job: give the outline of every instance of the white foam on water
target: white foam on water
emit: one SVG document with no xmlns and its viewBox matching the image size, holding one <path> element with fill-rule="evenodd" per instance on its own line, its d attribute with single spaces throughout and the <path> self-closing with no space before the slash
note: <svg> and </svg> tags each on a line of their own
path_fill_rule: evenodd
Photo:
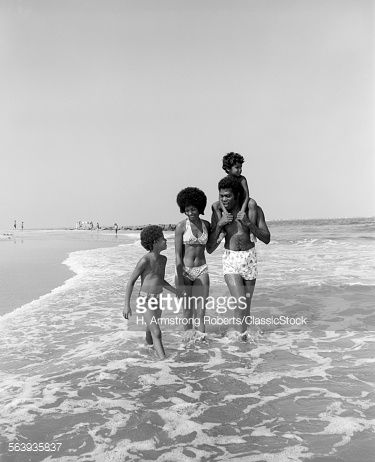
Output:
<svg viewBox="0 0 375 462">
<path fill-rule="evenodd" d="M 259 426 L 250 434 L 253 436 L 260 436 L 271 437 L 275 436 L 273 432 L 268 428 L 264 426 Z"/>
<path fill-rule="evenodd" d="M 3 364 L 0 427 L 3 437 L 12 441 L 42 424 L 50 428 L 60 440 L 88 437 L 94 447 L 78 453 L 77 446 L 70 453 L 64 452 L 57 459 L 64 461 L 103 461 L 144 460 L 146 454 L 160 461 L 211 459 L 214 453 L 217 460 L 276 461 L 298 461 L 321 454 L 319 440 L 337 434 L 336 449 L 350 445 L 353 435 L 374 431 L 374 422 L 371 416 L 373 383 L 364 372 L 370 370 L 373 362 L 374 332 L 348 332 L 325 331 L 269 332 L 252 343 L 228 341 L 217 333 L 209 333 L 207 344 L 192 344 L 181 350 L 176 347 L 182 334 L 165 329 L 163 340 L 169 359 L 157 362 L 143 345 L 144 333 L 130 331 L 121 315 L 127 278 L 144 251 L 137 235 L 133 243 L 110 248 L 73 252 L 65 262 L 77 274 L 61 287 L 0 319 L 0 343 L 5 353 L 0 356 Z M 315 239 L 311 240 L 297 239 L 291 244 L 280 241 L 267 248 L 258 244 L 262 278 L 271 287 L 298 283 L 303 287 L 310 283 L 321 283 L 331 270 L 347 260 L 348 266 L 331 274 L 330 284 L 371 282 L 369 248 L 358 247 L 361 251 L 358 259 L 351 245 L 337 246 L 338 241 Z M 145 413 L 156 416 L 152 436 L 142 429 L 142 420 L 136 419 Z M 222 282 L 220 251 L 211 258 L 210 269 L 218 281 Z M 167 277 L 173 279 L 173 246 L 168 247 Z M 126 437 L 137 423 L 143 433 L 138 441 Z M 317 442 L 307 442 L 306 434 L 317 437 Z M 67 421 L 66 427 L 58 427 L 59 418 Z M 311 432 L 306 431 L 306 423 L 316 425 Z M 235 428 L 234 434 L 228 434 L 227 427 Z M 283 307 L 288 306 L 289 301 L 283 300 Z"/>
<path fill-rule="evenodd" d="M 144 374 L 140 376 L 138 380 L 141 385 L 146 387 L 151 385 L 155 386 L 159 386 L 171 384 L 176 383 L 177 378 L 172 372 L 170 367 L 164 363 L 164 364 L 157 366 L 160 370 L 152 374 Z"/>
<path fill-rule="evenodd" d="M 311 239 L 307 238 L 287 243 L 271 244 L 267 246 L 257 245 L 258 260 L 260 261 L 259 276 L 262 280 L 262 286 L 272 286 L 272 281 L 276 281 L 280 284 L 286 285 L 297 284 L 307 284 L 311 286 L 352 284 L 375 285 L 375 243 L 355 243 L 336 240 L 322 239 Z M 293 278 L 289 277 L 293 273 Z"/>
<path fill-rule="evenodd" d="M 340 401 L 335 401 L 329 405 L 326 411 L 319 414 L 319 417 L 322 422 L 328 422 L 323 431 L 314 433 L 316 435 L 338 435 L 343 436 L 341 440 L 333 445 L 333 449 L 331 453 L 335 453 L 335 448 L 343 446 L 349 443 L 353 435 L 357 432 L 368 430 L 374 432 L 375 428 L 375 419 L 370 419 L 358 418 L 351 416 L 342 417 L 340 414 L 345 412 Z"/>
<path fill-rule="evenodd" d="M 171 398 L 172 405 L 171 405 L 166 409 L 160 410 L 158 413 L 165 423 L 164 424 L 163 429 L 168 435 L 172 439 L 182 435 L 187 435 L 193 432 L 201 433 L 205 430 L 212 428 L 212 425 L 208 423 L 201 424 L 191 419 L 193 419 L 201 415 L 208 407 L 207 405 L 199 403 L 188 403 L 178 398 Z"/>
<path fill-rule="evenodd" d="M 309 452 L 307 447 L 300 445 L 296 445 L 294 446 L 285 448 L 285 449 L 279 452 L 271 453 L 267 452 L 257 455 L 250 455 L 242 458 L 234 459 L 238 462 L 246 462 L 244 461 L 253 462 L 301 462 L 313 456 L 312 452 Z"/>
</svg>

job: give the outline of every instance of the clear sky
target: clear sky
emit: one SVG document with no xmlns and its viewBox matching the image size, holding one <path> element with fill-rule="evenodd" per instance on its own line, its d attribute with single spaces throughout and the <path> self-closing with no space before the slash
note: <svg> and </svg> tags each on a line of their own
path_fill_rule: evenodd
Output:
<svg viewBox="0 0 375 462">
<path fill-rule="evenodd" d="M 175 200 L 178 191 L 187 186 L 197 186 L 205 191 L 210 203 L 217 198 L 217 181 L 224 176 L 220 161 L 226 152 L 237 151 L 245 157 L 243 173 L 247 177 L 251 194 L 263 208 L 268 219 L 367 216 L 375 216 L 374 60 L 374 2 L 369 0 L 190 0 L 0 0 L 0 90 L 1 111 L 0 228 L 10 227 L 15 219 L 24 221 L 26 227 L 49 227 L 70 226 L 80 219 L 108 224 L 174 223 L 181 219 Z"/>
</svg>

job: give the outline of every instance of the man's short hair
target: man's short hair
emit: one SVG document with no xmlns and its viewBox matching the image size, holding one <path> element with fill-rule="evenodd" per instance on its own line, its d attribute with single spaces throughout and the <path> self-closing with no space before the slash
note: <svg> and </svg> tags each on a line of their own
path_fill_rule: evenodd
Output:
<svg viewBox="0 0 375 462">
<path fill-rule="evenodd" d="M 238 154 L 239 153 L 230 152 L 223 156 L 222 162 L 223 162 L 222 168 L 227 172 L 231 169 L 231 167 L 237 163 L 243 164 L 244 163 L 244 159 L 242 155 Z"/>
<path fill-rule="evenodd" d="M 149 225 L 142 229 L 140 236 L 141 240 L 141 244 L 145 249 L 150 251 L 153 250 L 154 243 L 160 238 L 163 237 L 163 230 L 160 226 L 156 225 Z"/>
<path fill-rule="evenodd" d="M 185 213 L 186 207 L 190 206 L 197 207 L 199 214 L 203 215 L 207 202 L 207 198 L 204 192 L 199 189 L 195 187 L 187 187 L 182 190 L 178 193 L 176 201 L 180 209 L 180 213 Z"/>
<path fill-rule="evenodd" d="M 242 202 L 244 198 L 244 190 L 239 179 L 237 177 L 231 176 L 226 176 L 219 181 L 218 186 L 219 191 L 222 189 L 231 189 L 235 197 L 239 199 L 240 202 Z"/>
</svg>

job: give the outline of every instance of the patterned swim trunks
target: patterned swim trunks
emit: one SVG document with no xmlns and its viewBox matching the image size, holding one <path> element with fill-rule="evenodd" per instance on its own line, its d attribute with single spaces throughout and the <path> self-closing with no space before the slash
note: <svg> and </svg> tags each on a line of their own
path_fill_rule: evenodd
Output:
<svg viewBox="0 0 375 462">
<path fill-rule="evenodd" d="M 223 274 L 239 274 L 243 279 L 247 280 L 251 280 L 256 279 L 258 275 L 257 264 L 257 258 L 255 248 L 255 246 L 250 249 L 245 251 L 237 251 L 229 250 L 225 249 L 222 259 L 223 265 Z"/>
</svg>

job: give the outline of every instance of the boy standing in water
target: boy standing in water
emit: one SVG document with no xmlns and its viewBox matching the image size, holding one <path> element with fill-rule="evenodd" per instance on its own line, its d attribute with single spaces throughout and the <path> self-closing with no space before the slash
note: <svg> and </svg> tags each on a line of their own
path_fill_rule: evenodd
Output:
<svg viewBox="0 0 375 462">
<path fill-rule="evenodd" d="M 164 279 L 165 275 L 165 269 L 167 258 L 159 253 L 167 248 L 167 242 L 163 234 L 161 226 L 151 225 L 144 228 L 141 232 L 141 244 L 149 252 L 140 259 L 135 268 L 127 284 L 126 291 L 125 306 L 123 312 L 124 319 L 127 319 L 132 313 L 130 301 L 135 282 L 141 275 L 141 287 L 139 296 L 144 298 L 144 304 L 147 308 L 144 317 L 147 325 L 146 330 L 146 343 L 154 346 L 156 352 L 160 359 L 165 358 L 165 352 L 163 347 L 161 331 L 158 322 L 161 316 L 161 310 L 159 306 L 161 296 L 164 287 L 176 295 L 176 290 Z"/>
</svg>

